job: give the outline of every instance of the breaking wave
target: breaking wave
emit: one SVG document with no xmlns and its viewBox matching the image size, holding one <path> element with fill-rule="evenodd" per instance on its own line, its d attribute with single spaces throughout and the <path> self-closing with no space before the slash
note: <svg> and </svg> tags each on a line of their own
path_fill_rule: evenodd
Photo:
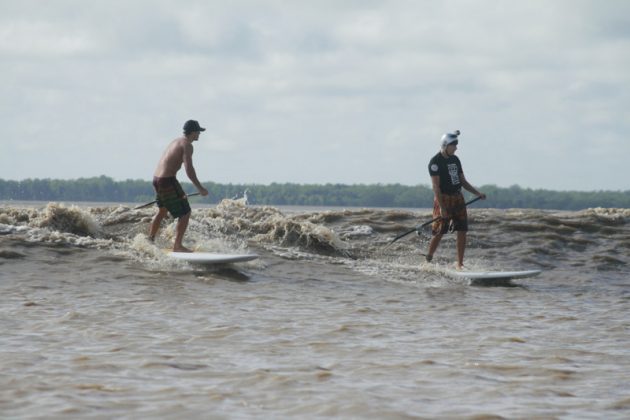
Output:
<svg viewBox="0 0 630 420">
<path fill-rule="evenodd" d="M 197 249 L 221 252 L 242 251 L 249 248 L 262 250 L 284 258 L 331 258 L 340 263 L 346 263 L 361 270 L 382 273 L 404 269 L 412 273 L 421 262 L 429 240 L 429 231 L 406 237 L 392 244 L 391 240 L 398 234 L 432 218 L 429 210 L 336 209 L 290 212 L 272 206 L 248 206 L 241 200 L 226 199 L 214 208 L 194 209 L 185 242 Z M 600 271 L 628 271 L 630 242 L 630 209 L 595 208 L 574 212 L 559 212 L 525 209 L 469 209 L 470 225 L 467 263 L 472 265 L 519 268 L 572 269 L 576 268 Z M 175 221 L 168 218 L 155 245 L 146 240 L 146 233 L 155 209 L 136 210 L 122 205 L 86 207 L 67 206 L 59 203 L 50 203 L 40 208 L 7 206 L 0 207 L 0 259 L 21 258 L 19 251 L 11 251 L 11 242 L 27 243 L 31 246 L 59 246 L 107 249 L 120 253 L 128 252 L 139 260 L 156 258 L 162 248 L 168 248 L 175 234 Z M 445 237 L 436 259 L 447 263 L 454 259 L 454 240 L 453 235 Z"/>
</svg>

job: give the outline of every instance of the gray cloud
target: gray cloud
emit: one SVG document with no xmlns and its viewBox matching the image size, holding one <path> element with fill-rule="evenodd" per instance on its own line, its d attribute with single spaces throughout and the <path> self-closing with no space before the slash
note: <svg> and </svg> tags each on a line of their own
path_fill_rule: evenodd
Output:
<svg viewBox="0 0 630 420">
<path fill-rule="evenodd" d="M 463 131 L 460 154 L 471 182 L 567 189 L 628 189 L 628 183 L 609 174 L 621 170 L 622 157 L 630 151 L 624 136 L 629 127 L 630 38 L 627 28 L 630 4 L 623 1 L 587 1 L 512 2 L 486 1 L 285 2 L 123 1 L 55 1 L 51 2 L 5 1 L 0 19 L 0 58 L 4 66 L 0 88 L 0 156 L 1 178 L 19 179 L 30 177 L 74 177 L 106 174 L 115 178 L 149 178 L 163 145 L 179 133 L 184 120 L 195 117 L 210 128 L 200 139 L 195 156 L 200 177 L 225 182 L 376 182 L 427 183 L 426 162 L 437 150 L 441 132 L 458 128 Z M 596 168 L 607 151 L 611 151 L 605 173 Z"/>
</svg>

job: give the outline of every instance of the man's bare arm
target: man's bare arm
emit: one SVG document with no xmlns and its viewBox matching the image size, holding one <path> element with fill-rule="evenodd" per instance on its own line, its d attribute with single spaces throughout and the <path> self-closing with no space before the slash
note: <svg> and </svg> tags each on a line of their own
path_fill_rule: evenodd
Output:
<svg viewBox="0 0 630 420">
<path fill-rule="evenodd" d="M 185 170 L 188 177 L 194 185 L 198 190 L 202 196 L 207 196 L 208 192 L 201 184 L 197 177 L 196 172 L 194 168 L 192 158 L 193 150 L 193 146 L 190 144 L 185 144 L 184 147 L 184 158 L 183 158 Z"/>
<path fill-rule="evenodd" d="M 437 201 L 441 211 L 441 216 L 446 217 L 447 216 L 445 208 L 443 203 L 441 191 L 440 186 L 440 177 L 438 176 L 431 176 L 432 184 L 432 188 L 434 192 L 434 195 Z"/>
<path fill-rule="evenodd" d="M 468 191 L 484 199 L 486 198 L 486 195 L 480 192 L 467 181 L 463 173 L 460 173 L 460 177 L 462 182 L 462 186 Z"/>
</svg>

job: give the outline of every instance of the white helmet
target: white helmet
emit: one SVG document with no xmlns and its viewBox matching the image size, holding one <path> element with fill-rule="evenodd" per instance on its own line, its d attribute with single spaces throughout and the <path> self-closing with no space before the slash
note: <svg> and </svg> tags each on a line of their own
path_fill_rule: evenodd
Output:
<svg viewBox="0 0 630 420">
<path fill-rule="evenodd" d="M 442 149 L 446 149 L 448 145 L 458 141 L 458 137 L 460 134 L 460 130 L 456 130 L 452 133 L 446 133 L 442 136 L 441 141 L 442 141 L 441 146 Z"/>
</svg>

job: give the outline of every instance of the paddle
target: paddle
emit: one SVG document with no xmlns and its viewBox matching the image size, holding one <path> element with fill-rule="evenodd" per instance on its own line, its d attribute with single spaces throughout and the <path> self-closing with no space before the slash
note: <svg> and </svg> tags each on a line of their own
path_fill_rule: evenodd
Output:
<svg viewBox="0 0 630 420">
<path fill-rule="evenodd" d="M 432 223 L 441 219 L 443 217 L 439 216 L 430 221 L 427 222 L 399 235 L 392 240 L 388 245 L 388 246 L 392 244 L 398 240 L 414 232 L 418 231 L 428 225 Z M 465 203 L 464 206 L 465 207 L 477 201 L 482 198 L 478 195 L 477 197 Z"/>
<path fill-rule="evenodd" d="M 144 208 L 156 203 L 158 201 L 156 200 L 153 201 L 140 206 L 134 208 L 134 210 L 136 210 Z M 196 196 L 201 194 L 199 193 L 190 193 L 192 194 L 187 194 L 187 197 Z"/>
</svg>

